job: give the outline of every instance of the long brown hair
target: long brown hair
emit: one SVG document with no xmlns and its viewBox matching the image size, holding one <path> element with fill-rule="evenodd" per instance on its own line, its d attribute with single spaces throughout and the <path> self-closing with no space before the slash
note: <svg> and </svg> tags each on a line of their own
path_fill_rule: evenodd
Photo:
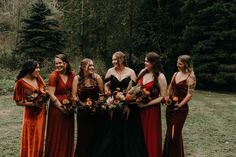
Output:
<svg viewBox="0 0 236 157">
<path fill-rule="evenodd" d="M 65 73 L 66 75 L 70 75 L 72 73 L 72 69 L 68 59 L 67 55 L 63 54 L 59 54 L 55 56 L 55 58 L 59 58 L 60 59 L 64 62 L 68 64 L 67 65 Z"/>
<path fill-rule="evenodd" d="M 159 55 L 155 52 L 148 52 L 146 55 L 147 61 L 151 63 L 153 67 L 154 83 L 157 87 L 158 85 L 158 77 L 160 73 L 164 73 L 163 67 L 161 63 L 161 60 L 160 55 Z M 145 70 L 141 73 L 140 74 L 137 79 L 138 80 L 147 73 L 148 73 L 148 70 Z"/>
<path fill-rule="evenodd" d="M 84 83 L 85 79 L 85 75 L 84 70 L 88 70 L 86 69 L 85 69 L 87 65 L 91 62 L 92 62 L 92 59 L 88 58 L 84 58 L 81 62 L 79 68 L 79 72 L 78 73 L 79 77 L 78 84 L 80 85 Z M 93 82 L 91 82 L 95 85 L 97 82 L 94 75 L 92 75 L 92 77 L 91 77 Z"/>
</svg>

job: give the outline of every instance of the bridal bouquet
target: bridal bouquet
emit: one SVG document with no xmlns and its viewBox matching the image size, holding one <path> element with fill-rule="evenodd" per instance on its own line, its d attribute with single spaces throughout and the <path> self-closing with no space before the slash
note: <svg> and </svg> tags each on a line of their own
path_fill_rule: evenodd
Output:
<svg viewBox="0 0 236 157">
<path fill-rule="evenodd" d="M 137 86 L 132 87 L 126 95 L 126 100 L 130 102 L 143 103 L 143 104 L 147 103 L 153 99 L 150 96 L 150 91 L 147 90 L 147 89 L 140 85 L 135 85 Z"/>
<path fill-rule="evenodd" d="M 175 104 L 177 104 L 179 100 L 180 99 L 176 96 L 170 96 L 170 98 L 169 99 L 165 99 L 165 97 L 162 102 L 162 103 L 166 104 L 170 110 L 174 110 L 175 108 Z"/>
<path fill-rule="evenodd" d="M 33 91 L 26 91 L 26 95 L 25 98 L 26 100 L 34 103 L 34 105 L 35 103 L 37 107 L 41 108 L 46 104 L 50 97 L 49 96 L 48 92 L 45 90 L 35 90 Z"/>
<path fill-rule="evenodd" d="M 112 119 L 114 112 L 116 112 L 117 111 L 122 113 L 122 119 L 124 116 L 126 120 L 127 118 L 128 120 L 129 112 L 130 111 L 127 105 L 126 96 L 125 98 L 125 93 L 123 92 L 118 88 L 112 93 L 113 94 L 109 96 L 105 99 L 105 103 L 104 104 L 106 109 L 107 109 L 110 116 L 110 119 Z"/>
</svg>

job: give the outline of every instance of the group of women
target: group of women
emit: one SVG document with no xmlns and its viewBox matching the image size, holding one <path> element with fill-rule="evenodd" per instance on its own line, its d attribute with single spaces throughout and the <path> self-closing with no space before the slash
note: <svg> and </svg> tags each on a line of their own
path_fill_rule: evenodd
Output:
<svg viewBox="0 0 236 157">
<path fill-rule="evenodd" d="M 48 111 L 46 111 L 46 106 L 39 102 L 28 100 L 28 94 L 38 90 L 44 90 L 45 84 L 39 73 L 39 64 L 33 60 L 29 60 L 24 63 L 21 70 L 18 74 L 14 89 L 14 99 L 17 105 L 25 106 L 24 113 L 21 146 L 21 157 L 105 157 L 184 157 L 184 153 L 182 135 L 182 129 L 188 113 L 188 102 L 192 97 L 196 82 L 190 55 L 180 55 L 177 61 L 177 66 L 179 71 L 174 74 L 168 88 L 167 83 L 162 67 L 160 57 L 156 52 L 148 52 L 145 58 L 145 67 L 136 78 L 135 71 L 127 66 L 125 54 L 120 51 L 113 53 L 112 60 L 113 67 L 108 70 L 105 76 L 104 82 L 99 74 L 95 73 L 93 61 L 87 58 L 81 61 L 78 74 L 74 74 L 66 55 L 60 54 L 55 56 L 55 69 L 50 75 L 47 88 L 50 98 L 50 102 Z M 138 84 L 150 92 L 151 100 L 147 103 L 132 103 L 128 104 L 129 114 L 129 118 L 121 118 L 123 111 L 118 110 L 113 113 L 112 120 L 109 115 L 99 112 L 92 114 L 83 110 L 77 110 L 77 143 L 74 151 L 74 112 L 68 109 L 64 100 L 85 102 L 88 97 L 94 100 L 100 100 L 100 93 L 113 93 L 117 88 L 126 94 L 129 90 L 129 86 Z M 166 116 L 167 128 L 164 148 L 162 151 L 161 107 L 161 103 L 169 101 L 174 96 L 178 97 L 177 103 L 171 105 L 167 105 Z M 46 124 L 46 114 L 47 116 L 47 127 Z"/>
</svg>

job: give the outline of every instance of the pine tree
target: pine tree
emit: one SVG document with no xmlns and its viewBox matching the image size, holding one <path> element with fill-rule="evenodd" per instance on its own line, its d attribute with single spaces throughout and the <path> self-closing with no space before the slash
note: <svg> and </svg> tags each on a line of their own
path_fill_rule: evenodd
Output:
<svg viewBox="0 0 236 157">
<path fill-rule="evenodd" d="M 200 88 L 217 89 L 234 90 L 236 83 L 236 47 L 235 43 L 236 39 L 235 33 L 236 35 L 236 9 L 235 4 L 231 2 L 226 0 L 208 1 L 209 0 L 197 1 L 189 0 L 183 10 L 185 10 L 185 16 L 189 12 L 191 12 L 189 19 L 191 19 L 186 28 L 184 35 L 184 44 L 185 48 L 189 50 L 192 54 L 195 65 L 195 71 L 198 80 L 198 84 Z"/>
<path fill-rule="evenodd" d="M 37 60 L 42 61 L 47 58 L 52 57 L 56 54 L 61 53 L 64 47 L 64 38 L 63 33 L 60 29 L 59 26 L 59 22 L 55 19 L 52 16 L 51 10 L 41 1 L 36 3 L 32 5 L 31 13 L 29 17 L 23 20 L 23 26 L 21 30 L 19 31 L 20 35 L 20 40 L 18 44 L 17 43 L 16 53 L 18 54 L 22 54 L 26 56 L 26 58 L 32 58 Z"/>
</svg>

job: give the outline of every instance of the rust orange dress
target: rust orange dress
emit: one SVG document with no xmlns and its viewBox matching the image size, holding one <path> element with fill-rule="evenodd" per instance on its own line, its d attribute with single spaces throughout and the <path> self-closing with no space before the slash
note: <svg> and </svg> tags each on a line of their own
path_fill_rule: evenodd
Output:
<svg viewBox="0 0 236 157">
<path fill-rule="evenodd" d="M 141 109 L 140 115 L 141 117 L 141 122 L 143 130 L 144 138 L 145 143 L 148 154 L 148 157 L 162 157 L 162 141 L 161 122 L 161 112 L 160 105 L 155 105 L 147 107 Z M 143 77 L 142 77 L 138 80 L 138 84 L 142 85 L 145 88 L 151 93 L 151 96 L 153 99 L 159 96 L 159 91 L 160 93 L 159 87 L 154 86 L 154 81 L 149 82 L 145 84 L 141 83 L 143 82 Z"/>
<path fill-rule="evenodd" d="M 183 127 L 188 114 L 189 109 L 188 104 L 186 104 L 176 111 L 173 111 L 173 106 L 169 105 L 166 110 L 166 118 L 167 128 L 164 147 L 163 153 L 163 157 L 184 157 L 184 151 L 182 135 L 182 129 Z M 171 88 L 172 86 L 173 95 L 178 97 L 180 103 L 183 100 L 187 94 L 188 89 L 187 80 L 188 79 L 178 82 L 180 83 L 176 83 L 175 77 L 177 73 L 176 73 L 173 80 L 172 84 Z"/>
<path fill-rule="evenodd" d="M 50 103 L 48 114 L 47 132 L 46 136 L 46 140 L 45 157 L 73 157 L 74 151 L 74 113 L 69 114 L 71 115 L 66 115 L 51 102 Z M 60 72 L 54 71 L 50 75 L 48 84 L 49 86 L 53 86 L 56 88 L 55 93 L 55 95 L 60 102 L 62 103 L 63 100 L 68 98 L 71 92 L 74 75 L 73 73 L 70 74 L 66 83 L 64 83 L 59 73 Z"/>
<path fill-rule="evenodd" d="M 23 123 L 22 132 L 20 155 L 22 157 L 42 157 L 43 155 L 44 141 L 45 130 L 46 114 L 46 108 L 44 105 L 42 108 L 34 107 L 24 107 Z M 27 100 L 27 98 L 31 95 L 32 95 L 35 90 L 42 90 L 45 86 L 45 82 L 41 79 L 40 75 L 37 79 L 38 87 L 38 89 L 36 89 L 22 79 L 20 79 L 15 83 L 14 92 L 14 100 L 17 101 Z"/>
</svg>

